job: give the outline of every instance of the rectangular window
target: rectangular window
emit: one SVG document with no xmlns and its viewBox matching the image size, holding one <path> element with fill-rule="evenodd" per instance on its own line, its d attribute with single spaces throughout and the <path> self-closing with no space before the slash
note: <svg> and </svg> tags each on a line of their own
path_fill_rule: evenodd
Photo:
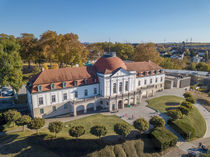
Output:
<svg viewBox="0 0 210 157">
<path fill-rule="evenodd" d="M 67 100 L 67 93 L 64 93 L 63 96 L 63 100 Z"/>
<path fill-rule="evenodd" d="M 43 105 L 43 97 L 39 97 L 39 105 Z"/>
<path fill-rule="evenodd" d="M 158 82 L 158 78 L 156 78 L 156 84 Z"/>
<path fill-rule="evenodd" d="M 86 78 L 84 81 L 85 86 L 86 85 L 88 84 L 88 80 Z"/>
<path fill-rule="evenodd" d="M 74 86 L 77 86 L 77 81 L 74 81 Z"/>
<path fill-rule="evenodd" d="M 68 103 L 64 104 L 64 109 L 67 109 L 68 108 L 68 104 L 66 104 Z"/>
<path fill-rule="evenodd" d="M 128 81 L 126 81 L 125 90 L 126 91 L 128 91 Z"/>
<path fill-rule="evenodd" d="M 55 102 L 56 102 L 56 98 L 55 95 L 52 95 L 51 99 L 52 103 Z"/>
<path fill-rule="evenodd" d="M 113 93 L 114 93 L 118 92 L 116 90 L 116 83 L 114 83 L 113 86 Z"/>
<path fill-rule="evenodd" d="M 86 96 L 88 96 L 88 91 L 89 90 L 85 89 L 84 94 Z"/>
<path fill-rule="evenodd" d="M 94 88 L 94 94 L 97 94 L 97 88 Z"/>
<path fill-rule="evenodd" d="M 145 78 L 144 82 L 145 86 L 147 84 L 147 80 Z"/>
<path fill-rule="evenodd" d="M 139 87 L 141 85 L 141 81 L 139 79 L 138 84 Z"/>
<path fill-rule="evenodd" d="M 75 93 L 75 98 L 79 97 L 78 96 L 78 92 L 76 90 L 75 92 L 74 95 Z"/>
<path fill-rule="evenodd" d="M 161 77 L 161 83 L 163 81 L 163 77 Z"/>
<path fill-rule="evenodd" d="M 122 86 L 123 86 L 121 81 L 119 84 L 119 92 L 122 92 Z"/>
<path fill-rule="evenodd" d="M 53 112 L 56 111 L 56 106 L 53 106 L 52 108 Z"/>
<path fill-rule="evenodd" d="M 44 114 L 44 109 L 40 109 L 40 114 Z"/>
<path fill-rule="evenodd" d="M 150 84 L 152 84 L 152 79 L 150 79 Z"/>
</svg>

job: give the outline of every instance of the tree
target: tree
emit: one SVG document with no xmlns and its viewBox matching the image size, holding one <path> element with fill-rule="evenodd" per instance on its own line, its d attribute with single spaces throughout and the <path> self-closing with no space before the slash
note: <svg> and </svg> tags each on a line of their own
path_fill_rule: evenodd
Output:
<svg viewBox="0 0 210 157">
<path fill-rule="evenodd" d="M 183 106 L 189 109 L 190 110 L 192 110 L 193 106 L 191 102 L 185 101 L 184 100 L 181 104 L 181 106 Z"/>
<path fill-rule="evenodd" d="M 77 140 L 78 138 L 79 137 L 85 134 L 85 130 L 83 126 L 73 126 L 69 131 L 69 135 L 73 137 L 76 137 Z"/>
<path fill-rule="evenodd" d="M 38 135 L 39 133 L 39 129 L 43 127 L 45 124 L 45 119 L 41 118 L 38 118 L 36 117 L 32 120 L 31 121 L 28 125 L 28 128 L 32 129 L 36 129 Z"/>
<path fill-rule="evenodd" d="M 54 133 L 55 138 L 57 136 L 55 135 L 61 131 L 63 127 L 63 123 L 59 121 L 54 121 L 56 122 L 50 122 L 48 128 L 50 132 Z"/>
<path fill-rule="evenodd" d="M 20 56 L 18 52 L 20 47 L 15 38 L 13 37 L 15 36 L 4 35 L 6 34 L 0 34 L 0 87 L 3 86 L 10 86 L 17 92 L 22 85 L 22 61 Z"/>
<path fill-rule="evenodd" d="M 8 111 L 4 113 L 4 117 L 7 122 L 12 123 L 13 123 L 13 128 L 15 125 L 15 123 L 21 116 L 20 112 L 19 112 L 15 110 L 10 109 L 9 111 L 8 109 Z"/>
<path fill-rule="evenodd" d="M 17 125 L 22 126 L 23 126 L 23 131 L 25 131 L 25 125 L 28 125 L 31 121 L 31 117 L 27 115 L 24 115 L 20 117 L 16 122 Z"/>
<path fill-rule="evenodd" d="M 190 111 L 187 107 L 181 106 L 180 105 L 178 109 L 181 111 L 182 115 L 188 115 Z"/>
<path fill-rule="evenodd" d="M 155 63 L 158 64 L 160 64 L 162 60 L 162 58 L 160 56 L 159 52 L 156 51 L 156 47 L 155 44 L 151 43 L 146 43 L 148 44 L 140 44 L 136 47 L 135 52 L 135 60 L 138 61 L 146 61 L 150 60 Z"/>
<path fill-rule="evenodd" d="M 207 63 L 201 62 L 202 63 L 198 63 L 196 66 L 196 69 L 199 71 L 208 71 L 209 72 L 210 71 L 210 67 Z"/>
<path fill-rule="evenodd" d="M 95 125 L 97 126 L 93 126 L 90 131 L 90 133 L 100 138 L 101 136 L 105 136 L 107 134 L 107 130 L 105 126 L 99 125 Z"/>
<path fill-rule="evenodd" d="M 134 124 L 133 124 L 135 128 L 139 130 L 141 133 L 147 131 L 149 129 L 149 125 L 148 120 L 147 122 L 144 118 L 141 118 L 137 119 L 135 122 L 134 120 Z"/>
<path fill-rule="evenodd" d="M 180 110 L 169 110 L 167 113 L 167 115 L 171 117 L 172 120 L 180 119 L 182 116 L 182 114 Z"/>
<path fill-rule="evenodd" d="M 28 68 L 30 68 L 31 59 L 32 60 L 33 60 L 35 56 L 36 51 L 35 46 L 37 46 L 38 40 L 33 36 L 35 35 L 27 33 L 23 33 L 20 35 L 22 36 L 17 39 L 20 45 L 20 55 L 22 59 L 28 62 Z"/>
<path fill-rule="evenodd" d="M 122 59 L 125 60 L 133 60 L 134 58 L 134 51 L 135 51 L 134 47 L 130 44 L 115 43 L 113 46 L 112 51 L 116 52 L 117 56 Z"/>
<path fill-rule="evenodd" d="M 130 131 L 130 129 L 128 125 L 122 123 L 118 123 L 114 125 L 114 129 L 115 133 L 124 137 L 127 137 L 129 135 Z"/>
<path fill-rule="evenodd" d="M 154 116 L 150 119 L 149 123 L 155 127 L 155 128 L 158 127 L 164 127 L 165 126 L 165 122 L 164 119 L 158 116 Z"/>
</svg>

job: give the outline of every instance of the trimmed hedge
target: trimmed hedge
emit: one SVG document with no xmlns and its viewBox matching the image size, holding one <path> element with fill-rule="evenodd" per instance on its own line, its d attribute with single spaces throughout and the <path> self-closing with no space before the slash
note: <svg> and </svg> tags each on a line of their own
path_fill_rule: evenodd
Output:
<svg viewBox="0 0 210 157">
<path fill-rule="evenodd" d="M 183 138 L 187 139 L 191 139 L 195 137 L 196 136 L 195 129 L 189 124 L 182 121 L 168 121 L 168 122 L 172 128 L 180 134 Z"/>
<path fill-rule="evenodd" d="M 161 151 L 162 151 L 168 148 L 176 145 L 178 138 L 174 134 L 164 127 L 159 127 L 155 128 L 152 132 L 151 130 L 150 135 L 151 136 L 153 141 L 156 148 L 157 149 Z"/>
</svg>

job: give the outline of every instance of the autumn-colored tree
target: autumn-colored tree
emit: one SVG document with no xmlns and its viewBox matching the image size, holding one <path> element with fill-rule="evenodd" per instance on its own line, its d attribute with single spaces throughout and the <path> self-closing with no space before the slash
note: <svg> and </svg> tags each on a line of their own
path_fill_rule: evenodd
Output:
<svg viewBox="0 0 210 157">
<path fill-rule="evenodd" d="M 130 44 L 115 43 L 113 48 L 112 49 L 115 53 L 116 51 L 117 56 L 124 60 L 133 60 L 134 58 L 134 47 Z"/>
<path fill-rule="evenodd" d="M 17 38 L 18 42 L 20 45 L 20 55 L 23 60 L 27 62 L 28 62 L 28 68 L 30 68 L 30 64 L 33 59 L 34 59 L 36 51 L 35 47 L 37 46 L 38 40 L 33 36 L 35 35 L 27 33 L 23 33 L 22 32 L 21 37 Z"/>
<path fill-rule="evenodd" d="M 135 52 L 135 60 L 138 61 L 146 61 L 150 60 L 155 63 L 158 64 L 160 64 L 162 60 L 162 58 L 160 56 L 159 52 L 156 51 L 156 47 L 155 44 L 151 43 L 147 43 L 145 44 L 140 44 L 136 47 Z"/>
</svg>

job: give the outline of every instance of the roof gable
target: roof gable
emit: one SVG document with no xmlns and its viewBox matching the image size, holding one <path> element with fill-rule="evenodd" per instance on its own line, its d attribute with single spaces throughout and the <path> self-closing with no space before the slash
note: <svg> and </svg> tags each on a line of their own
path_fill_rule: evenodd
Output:
<svg viewBox="0 0 210 157">
<path fill-rule="evenodd" d="M 116 72 L 115 70 L 111 76 L 112 77 L 121 76 L 130 75 L 130 73 L 124 69 L 122 68 L 117 69 Z"/>
</svg>

